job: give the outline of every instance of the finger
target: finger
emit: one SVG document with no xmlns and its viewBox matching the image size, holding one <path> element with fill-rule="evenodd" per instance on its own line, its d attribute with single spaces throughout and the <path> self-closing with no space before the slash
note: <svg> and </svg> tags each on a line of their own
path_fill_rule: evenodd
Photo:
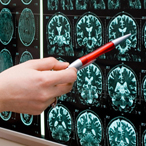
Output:
<svg viewBox="0 0 146 146">
<path fill-rule="evenodd" d="M 29 66 L 34 69 L 38 70 L 39 71 L 50 70 L 54 69 L 52 70 L 60 70 L 64 69 L 68 67 L 69 63 L 65 62 L 61 62 L 56 59 L 52 57 L 47 57 L 49 58 L 37 59 L 36 59 L 28 61 Z"/>
<path fill-rule="evenodd" d="M 53 85 L 57 85 L 59 84 L 70 83 L 75 82 L 75 81 L 77 78 L 77 70 L 74 68 L 69 68 L 69 69 L 58 71 L 49 71 L 49 72 L 47 71 L 41 72 L 43 77 L 45 77 L 46 81 L 45 79 L 46 84 L 51 85 L 49 84 Z"/>
</svg>

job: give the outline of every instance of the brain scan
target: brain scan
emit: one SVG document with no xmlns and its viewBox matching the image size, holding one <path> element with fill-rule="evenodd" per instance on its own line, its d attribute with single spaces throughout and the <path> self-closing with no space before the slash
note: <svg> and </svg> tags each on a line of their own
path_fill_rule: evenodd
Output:
<svg viewBox="0 0 146 146">
<path fill-rule="evenodd" d="M 75 6 L 76 4 L 76 10 L 87 10 L 89 2 L 89 0 L 76 0 Z"/>
<path fill-rule="evenodd" d="M 111 96 L 112 105 L 115 110 L 123 111 L 124 112 L 128 112 L 132 111 L 135 105 L 137 94 L 137 80 L 135 75 L 133 71 L 125 66 L 123 65 L 118 65 L 118 66 L 111 70 L 108 76 L 108 91 L 110 98 Z"/>
<path fill-rule="evenodd" d="M 142 141 L 143 145 L 141 146 L 146 146 L 146 129 L 143 133 L 142 137 Z"/>
<path fill-rule="evenodd" d="M 32 124 L 33 120 L 33 115 L 25 114 L 20 114 L 21 121 L 22 121 L 24 125 L 29 126 Z"/>
<path fill-rule="evenodd" d="M 0 73 L 5 70 L 13 66 L 13 62 L 12 57 L 10 53 L 7 49 L 3 49 L 0 53 Z"/>
<path fill-rule="evenodd" d="M 48 54 L 54 54 L 62 56 L 66 55 L 67 56 L 74 56 L 74 53 L 71 40 L 71 29 L 69 21 L 63 14 L 59 13 L 58 13 L 54 15 L 49 22 L 47 26 L 47 30 L 48 34 L 47 33 L 48 47 Z"/>
<path fill-rule="evenodd" d="M 31 0 L 21 0 L 23 4 L 27 5 L 31 3 L 33 1 Z"/>
<path fill-rule="evenodd" d="M 22 53 L 20 60 L 20 63 L 33 59 L 32 54 L 30 52 L 26 51 L 24 53 L 23 51 L 23 55 Z"/>
<path fill-rule="evenodd" d="M 139 61 L 139 58 L 138 58 L 133 54 L 130 51 L 131 49 L 135 51 L 138 51 L 137 46 L 137 25 L 133 19 L 127 15 L 123 14 L 122 14 L 115 17 L 114 18 L 110 23 L 109 26 L 109 41 L 113 40 L 117 38 L 125 35 L 131 33 L 131 36 L 127 39 L 118 45 L 116 47 L 118 53 L 114 55 L 114 58 L 117 58 L 118 60 L 125 61 L 131 61 L 131 60 L 135 61 Z"/>
<path fill-rule="evenodd" d="M 61 0 L 61 6 L 63 10 L 73 10 L 74 9 L 73 4 L 73 0 Z"/>
<path fill-rule="evenodd" d="M 146 22 L 144 25 L 144 45 L 146 49 Z"/>
<path fill-rule="evenodd" d="M 145 102 L 146 102 L 146 77 L 145 75 L 143 82 L 143 94 Z"/>
<path fill-rule="evenodd" d="M 5 8 L 3 8 L 0 13 L 0 33 L 1 31 L 0 36 L 0 42 L 4 45 L 10 44 L 9 43 L 12 39 L 14 31 L 13 18 L 13 17 L 9 9 Z"/>
<path fill-rule="evenodd" d="M 127 0 L 129 1 L 125 0 L 124 1 L 122 0 L 121 1 L 123 4 L 123 8 L 126 9 L 141 9 L 141 4 L 140 0 Z"/>
<path fill-rule="evenodd" d="M 58 10 L 59 4 L 59 0 L 48 0 L 47 2 L 48 10 Z"/>
<path fill-rule="evenodd" d="M 11 118 L 12 112 L 6 111 L 0 113 L 0 117 L 5 121 L 7 121 Z"/>
<path fill-rule="evenodd" d="M 121 7 L 121 5 L 120 0 L 108 0 L 108 9 L 120 9 Z"/>
<path fill-rule="evenodd" d="M 90 104 L 98 106 L 99 102 L 99 98 L 102 91 L 102 75 L 100 70 L 98 66 L 93 64 L 90 64 L 90 65 L 79 71 L 78 70 L 77 77 L 77 87 L 79 94 L 80 92 L 81 97 L 80 99 L 81 103 L 86 104 Z"/>
<path fill-rule="evenodd" d="M 12 1 L 10 0 L 0 0 L 0 1 L 3 5 L 7 5 Z"/>
<path fill-rule="evenodd" d="M 91 111 L 87 110 L 88 111 L 83 111 L 77 118 L 77 135 L 80 142 L 81 146 L 99 146 L 100 143 L 102 139 L 102 135 L 103 129 L 101 121 L 98 116 Z"/>
<path fill-rule="evenodd" d="M 53 139 L 57 140 L 55 141 L 65 142 L 69 141 L 71 132 L 72 132 L 72 119 L 68 109 L 64 106 L 60 104 L 56 104 L 58 105 L 54 108 L 50 108 L 52 109 L 48 112 L 47 119 L 47 123 L 48 127 L 50 130 L 52 134 Z"/>
<path fill-rule="evenodd" d="M 118 117 L 116 118 L 112 121 L 110 123 L 108 127 L 108 137 L 109 145 L 112 146 L 137 146 L 137 137 L 136 133 L 137 134 L 134 126 L 131 122 L 126 119 L 122 117 Z"/>
<path fill-rule="evenodd" d="M 77 43 L 80 48 L 85 48 L 80 50 L 79 51 L 79 55 L 82 56 L 85 54 L 87 54 L 95 50 L 96 48 L 97 50 L 97 47 L 101 46 L 102 42 L 102 34 L 103 32 L 101 23 L 98 18 L 94 15 L 90 13 L 88 13 L 86 14 L 80 18 L 78 22 L 77 21 L 76 30 L 76 35 Z"/>
<path fill-rule="evenodd" d="M 106 8 L 104 0 L 90 0 L 90 8 L 93 9 L 105 9 Z"/>
<path fill-rule="evenodd" d="M 22 12 L 19 19 L 18 29 L 19 37 L 21 41 L 24 46 L 30 46 L 34 39 L 35 35 L 35 20 L 33 12 L 28 8 L 24 8 Z"/>
</svg>

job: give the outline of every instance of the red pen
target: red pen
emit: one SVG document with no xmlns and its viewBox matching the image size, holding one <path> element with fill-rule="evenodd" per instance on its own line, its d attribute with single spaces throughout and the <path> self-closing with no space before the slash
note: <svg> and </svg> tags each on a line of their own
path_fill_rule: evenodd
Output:
<svg viewBox="0 0 146 146">
<path fill-rule="evenodd" d="M 101 55 L 110 51 L 114 49 L 116 45 L 120 44 L 121 42 L 128 38 L 131 34 L 126 34 L 128 35 L 125 35 L 109 42 L 99 48 L 92 52 L 76 60 L 69 65 L 68 68 L 73 67 L 74 67 L 78 70 L 79 70 L 87 66 L 95 61 L 97 57 L 101 56 Z"/>
</svg>

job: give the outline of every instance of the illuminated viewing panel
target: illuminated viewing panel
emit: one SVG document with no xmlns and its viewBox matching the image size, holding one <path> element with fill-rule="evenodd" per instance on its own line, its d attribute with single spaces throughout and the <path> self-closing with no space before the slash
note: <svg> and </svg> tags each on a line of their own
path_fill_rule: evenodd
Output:
<svg viewBox="0 0 146 146">
<path fill-rule="evenodd" d="M 70 92 L 60 96 L 57 106 L 53 109 L 50 105 L 41 115 L 37 116 L 30 115 L 26 113 L 16 113 L 9 111 L 0 112 L 0 126 L 12 130 L 41 138 L 49 142 L 53 142 L 64 145 L 75 146 L 146 146 L 146 63 L 146 0 L 43 0 L 0 0 L 0 72 L 1 72 L 13 66 L 24 62 L 33 59 L 43 58 L 52 56 L 61 62 L 67 62 L 71 63 L 80 57 L 93 51 L 112 40 L 130 33 L 132 35 L 117 46 L 111 51 L 98 57 L 96 61 L 87 66 L 83 69 L 77 72 L 77 78 Z"/>
</svg>

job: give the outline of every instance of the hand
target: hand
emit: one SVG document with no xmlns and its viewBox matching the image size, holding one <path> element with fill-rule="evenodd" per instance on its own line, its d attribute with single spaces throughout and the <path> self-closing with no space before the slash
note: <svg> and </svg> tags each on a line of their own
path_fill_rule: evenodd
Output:
<svg viewBox="0 0 146 146">
<path fill-rule="evenodd" d="M 69 64 L 70 63 L 60 62 L 53 57 L 49 57 L 49 58 L 30 60 L 21 64 L 17 65 L 6 70 L 1 73 L 0 74 L 0 112 L 6 111 L 10 111 L 20 113 L 24 113 L 28 114 L 37 115 L 41 113 L 43 111 L 51 104 L 55 101 L 55 97 L 60 96 L 68 92 L 72 89 L 73 84 L 77 78 L 77 69 L 73 68 L 66 69 Z"/>
</svg>

